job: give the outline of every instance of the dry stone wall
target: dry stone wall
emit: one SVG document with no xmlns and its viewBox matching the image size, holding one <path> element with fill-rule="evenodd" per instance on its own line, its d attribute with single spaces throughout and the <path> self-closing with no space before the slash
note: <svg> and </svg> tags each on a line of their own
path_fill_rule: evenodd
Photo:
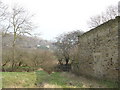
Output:
<svg viewBox="0 0 120 90">
<path fill-rule="evenodd" d="M 85 33 L 81 36 L 79 38 L 79 55 L 78 62 L 73 64 L 72 67 L 72 71 L 79 75 L 83 75 L 90 76 L 102 79 L 117 80 L 118 80 L 118 47 L 118 19 L 120 19 L 119 17 L 116 17 L 116 19 L 112 20 L 109 21 L 89 31 Z"/>
</svg>

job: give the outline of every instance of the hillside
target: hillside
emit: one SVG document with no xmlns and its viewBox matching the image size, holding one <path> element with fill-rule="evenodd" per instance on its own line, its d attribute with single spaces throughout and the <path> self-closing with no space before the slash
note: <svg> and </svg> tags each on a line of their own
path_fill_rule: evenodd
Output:
<svg viewBox="0 0 120 90">
<path fill-rule="evenodd" d="M 16 46 L 22 48 L 35 48 L 33 49 L 37 48 L 48 49 L 52 49 L 53 46 L 51 42 L 46 40 L 44 40 L 40 38 L 34 37 L 24 36 L 20 36 L 16 41 Z M 2 38 L 2 46 L 5 47 L 11 47 L 12 45 L 13 39 L 13 35 L 12 34 L 8 34 L 3 37 Z"/>
</svg>

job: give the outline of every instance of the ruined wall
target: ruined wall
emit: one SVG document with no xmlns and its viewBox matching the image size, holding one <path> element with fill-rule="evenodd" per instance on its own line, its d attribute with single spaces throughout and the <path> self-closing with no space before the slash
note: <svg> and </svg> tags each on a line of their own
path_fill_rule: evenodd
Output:
<svg viewBox="0 0 120 90">
<path fill-rule="evenodd" d="M 80 75 L 81 74 L 85 75 L 90 76 L 96 77 L 102 79 L 117 80 L 118 78 L 118 21 L 119 17 L 116 17 L 116 19 L 112 20 L 109 21 L 89 31 L 85 33 L 81 36 L 80 35 L 79 42 L 79 57 L 78 62 L 73 64 L 72 67 L 72 71 Z"/>
</svg>

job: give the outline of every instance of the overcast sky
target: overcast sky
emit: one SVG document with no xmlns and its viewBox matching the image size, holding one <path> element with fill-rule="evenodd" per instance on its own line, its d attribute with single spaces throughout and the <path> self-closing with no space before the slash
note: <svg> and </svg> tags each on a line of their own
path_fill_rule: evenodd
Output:
<svg viewBox="0 0 120 90">
<path fill-rule="evenodd" d="M 17 3 L 21 6 L 28 10 L 30 13 L 35 14 L 34 21 L 33 21 L 38 27 L 35 31 L 35 33 L 41 33 L 41 37 L 44 39 L 51 40 L 58 35 L 63 33 L 71 31 L 76 30 L 88 31 L 89 30 L 87 24 L 88 19 L 89 21 L 89 17 L 99 14 L 103 11 L 110 5 L 117 5 L 117 4 L 119 0 L 2 0 L 3 2 L 7 4 L 11 7 L 13 7 L 13 5 Z"/>
</svg>

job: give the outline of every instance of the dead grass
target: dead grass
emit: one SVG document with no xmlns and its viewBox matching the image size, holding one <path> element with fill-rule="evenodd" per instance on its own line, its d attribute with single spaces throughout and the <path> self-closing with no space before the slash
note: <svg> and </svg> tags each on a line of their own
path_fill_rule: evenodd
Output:
<svg viewBox="0 0 120 90">
<path fill-rule="evenodd" d="M 62 87 L 54 84 L 44 83 L 43 86 L 43 88 L 62 88 Z"/>
</svg>

